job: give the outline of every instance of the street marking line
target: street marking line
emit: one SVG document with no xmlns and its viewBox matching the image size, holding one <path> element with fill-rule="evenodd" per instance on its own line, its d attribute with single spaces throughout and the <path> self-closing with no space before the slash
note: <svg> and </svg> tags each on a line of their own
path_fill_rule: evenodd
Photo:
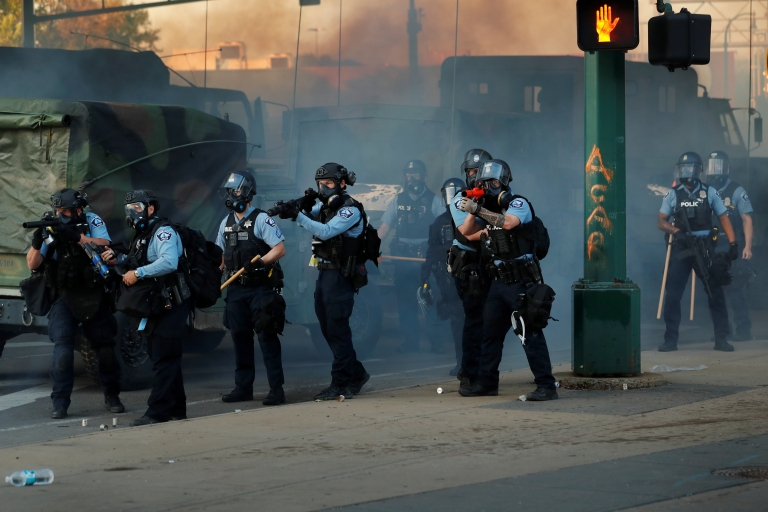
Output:
<svg viewBox="0 0 768 512">
<path fill-rule="evenodd" d="M 48 341 L 49 342 L 12 342 L 6 343 L 5 348 L 15 348 L 36 347 L 42 347 L 44 346 L 52 348 L 54 346 L 52 342 Z"/>
<path fill-rule="evenodd" d="M 30 387 L 39 385 L 45 382 L 48 378 L 40 377 L 42 378 L 24 379 L 10 380 L 0 381 L 0 387 L 11 387 L 28 386 Z"/>
<path fill-rule="evenodd" d="M 711 472 L 707 472 L 705 473 L 701 473 L 681 480 L 672 485 L 674 486 L 672 487 L 677 487 L 683 484 L 703 477 L 710 476 L 711 476 Z"/>
<path fill-rule="evenodd" d="M 6 432 L 27 429 L 31 428 L 49 426 L 65 424 L 69 423 L 76 424 L 81 423 L 82 419 L 73 420 L 69 418 L 68 420 L 64 420 L 48 422 L 36 424 L 18 426 L 16 427 L 11 427 L 3 429 L 0 429 L 0 432 Z"/>
<path fill-rule="evenodd" d="M 730 466 L 735 466 L 742 463 L 756 458 L 760 456 L 758 455 L 755 455 L 747 457 L 744 458 L 731 463 Z"/>
<path fill-rule="evenodd" d="M 16 407 L 29 404 L 41 398 L 49 397 L 51 393 L 51 384 L 43 384 L 28 389 L 5 395 L 0 398 L 0 412 Z M 81 388 L 88 387 L 84 383 L 73 387 L 73 392 Z"/>
</svg>

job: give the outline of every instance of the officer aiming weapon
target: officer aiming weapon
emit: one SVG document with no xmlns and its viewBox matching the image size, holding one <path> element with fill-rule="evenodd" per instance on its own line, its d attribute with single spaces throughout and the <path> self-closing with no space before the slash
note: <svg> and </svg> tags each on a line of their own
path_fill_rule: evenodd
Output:
<svg viewBox="0 0 768 512">
<path fill-rule="evenodd" d="M 277 201 L 273 207 L 265 212 L 271 217 L 277 216 L 283 219 L 288 218 L 293 218 L 300 210 L 310 211 L 314 205 L 319 195 L 314 189 L 310 188 L 305 191 L 303 196 L 294 200 L 284 201 Z"/>
<path fill-rule="evenodd" d="M 485 189 L 481 188 L 475 188 L 473 189 L 465 190 L 461 192 L 462 197 L 466 197 L 472 199 L 476 201 L 482 198 L 485 193 Z"/>
<path fill-rule="evenodd" d="M 221 285 L 220 290 L 222 291 L 231 284 L 239 278 L 245 271 L 245 266 L 239 270 L 226 281 Z M 261 257 L 260 255 L 256 255 L 249 263 L 256 263 Z"/>
</svg>

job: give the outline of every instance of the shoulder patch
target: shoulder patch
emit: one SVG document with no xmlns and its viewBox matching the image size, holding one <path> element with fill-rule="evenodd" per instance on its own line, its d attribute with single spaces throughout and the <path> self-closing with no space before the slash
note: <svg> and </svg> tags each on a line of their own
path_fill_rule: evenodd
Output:
<svg viewBox="0 0 768 512">
<path fill-rule="evenodd" d="M 276 222 L 271 217 L 267 216 L 265 220 L 265 223 L 269 226 L 275 228 L 276 228 Z"/>
<path fill-rule="evenodd" d="M 95 227 L 100 227 L 104 225 L 104 221 L 99 217 L 98 216 L 94 216 L 91 220 L 91 224 Z"/>
<path fill-rule="evenodd" d="M 459 207 L 461 203 L 462 198 L 461 197 L 457 197 L 459 198 L 454 199 L 453 204 L 456 209 L 459 209 Z"/>
<path fill-rule="evenodd" d="M 742 198 L 745 202 L 749 202 L 749 199 L 747 194 L 746 191 L 743 195 L 742 193 Z"/>
<path fill-rule="evenodd" d="M 347 207 L 346 207 L 339 209 L 338 215 L 346 219 L 348 219 L 352 217 L 354 213 L 352 209 Z"/>
<path fill-rule="evenodd" d="M 161 242 L 165 242 L 171 240 L 173 235 L 170 231 L 164 230 L 160 230 L 156 235 L 157 239 L 161 241 Z"/>
<path fill-rule="evenodd" d="M 510 203 L 510 207 L 515 208 L 521 208 L 524 206 L 524 202 L 523 200 L 518 198 L 518 199 L 513 200 L 511 204 Z"/>
</svg>

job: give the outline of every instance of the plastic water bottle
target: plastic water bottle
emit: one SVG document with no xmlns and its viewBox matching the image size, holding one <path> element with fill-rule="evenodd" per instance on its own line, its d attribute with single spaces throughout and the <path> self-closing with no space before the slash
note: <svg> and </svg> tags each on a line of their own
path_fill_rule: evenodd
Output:
<svg viewBox="0 0 768 512">
<path fill-rule="evenodd" d="M 15 486 L 45 485 L 52 483 L 54 479 L 54 475 L 52 469 L 42 469 L 38 470 L 29 470 L 17 471 L 5 478 L 6 483 L 10 483 Z"/>
</svg>

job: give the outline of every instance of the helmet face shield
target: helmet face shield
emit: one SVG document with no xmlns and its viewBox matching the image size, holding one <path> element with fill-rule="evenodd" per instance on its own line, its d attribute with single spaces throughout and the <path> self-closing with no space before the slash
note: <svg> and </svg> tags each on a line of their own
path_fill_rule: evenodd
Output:
<svg viewBox="0 0 768 512">
<path fill-rule="evenodd" d="M 444 205 L 449 205 L 461 188 L 455 184 L 451 184 L 441 189 L 441 194 Z"/>
<path fill-rule="evenodd" d="M 242 175 L 234 173 L 230 173 L 225 179 L 220 187 L 219 194 L 221 198 L 225 198 L 230 195 L 236 197 L 247 197 L 252 191 L 252 186 L 249 180 L 245 179 Z"/>
<path fill-rule="evenodd" d="M 705 173 L 709 176 L 719 176 L 723 175 L 728 174 L 728 163 L 722 159 L 716 158 L 712 158 L 708 160 L 707 173 Z"/>
<path fill-rule="evenodd" d="M 507 186 L 509 183 L 510 176 L 506 169 L 499 163 L 494 161 L 484 162 L 475 181 L 480 182 L 490 180 L 498 180 L 503 186 Z"/>
<path fill-rule="evenodd" d="M 682 180 L 685 179 L 689 180 L 692 179 L 696 179 L 700 176 L 701 172 L 701 164 L 695 163 L 685 163 L 681 164 L 677 164 L 675 177 Z"/>
</svg>

